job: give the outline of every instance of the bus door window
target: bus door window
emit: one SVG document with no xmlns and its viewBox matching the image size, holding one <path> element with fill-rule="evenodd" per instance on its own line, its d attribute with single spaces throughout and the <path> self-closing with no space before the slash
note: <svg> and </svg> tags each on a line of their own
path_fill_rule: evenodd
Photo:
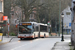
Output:
<svg viewBox="0 0 75 50">
<path fill-rule="evenodd" d="M 38 31 L 38 26 L 39 25 L 35 24 L 34 31 Z"/>
</svg>

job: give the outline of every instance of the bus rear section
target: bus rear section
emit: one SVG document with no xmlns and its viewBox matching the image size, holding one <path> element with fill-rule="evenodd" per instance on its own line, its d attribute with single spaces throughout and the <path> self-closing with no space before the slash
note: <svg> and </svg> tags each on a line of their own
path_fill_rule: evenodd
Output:
<svg viewBox="0 0 75 50">
<path fill-rule="evenodd" d="M 46 25 L 40 25 L 40 37 L 49 37 L 48 26 Z"/>
<path fill-rule="evenodd" d="M 19 37 L 22 41 L 23 38 L 34 38 L 33 33 L 32 35 L 33 32 L 32 23 L 20 23 L 18 29 L 19 27 L 18 39 Z"/>
</svg>

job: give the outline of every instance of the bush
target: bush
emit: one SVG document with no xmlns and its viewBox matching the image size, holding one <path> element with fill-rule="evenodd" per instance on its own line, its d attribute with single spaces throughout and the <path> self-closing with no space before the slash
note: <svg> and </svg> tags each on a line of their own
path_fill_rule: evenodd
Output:
<svg viewBox="0 0 75 50">
<path fill-rule="evenodd" d="M 16 36 L 16 34 L 12 32 L 8 34 L 11 36 Z"/>
</svg>

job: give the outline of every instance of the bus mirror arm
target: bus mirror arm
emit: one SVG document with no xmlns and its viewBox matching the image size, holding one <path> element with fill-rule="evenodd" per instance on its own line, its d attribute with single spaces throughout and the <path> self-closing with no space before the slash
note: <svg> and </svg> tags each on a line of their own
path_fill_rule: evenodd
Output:
<svg viewBox="0 0 75 50">
<path fill-rule="evenodd" d="M 33 28 L 34 30 L 34 25 Z"/>
<path fill-rule="evenodd" d="M 33 25 L 33 30 L 34 28 L 34 23 Z"/>
</svg>

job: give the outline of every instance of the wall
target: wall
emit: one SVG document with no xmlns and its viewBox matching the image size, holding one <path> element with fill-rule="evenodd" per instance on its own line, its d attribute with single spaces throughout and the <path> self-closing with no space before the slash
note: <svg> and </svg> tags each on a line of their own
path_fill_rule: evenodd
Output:
<svg viewBox="0 0 75 50">
<path fill-rule="evenodd" d="M 63 12 L 64 14 L 63 22 L 64 26 L 64 29 L 71 29 L 70 22 L 71 24 L 71 11 L 69 5 L 66 9 L 65 8 Z"/>
<path fill-rule="evenodd" d="M 4 10 L 3 6 L 4 8 L 3 4 L 3 0 L 0 0 L 0 22 L 3 22 L 3 18 L 2 20 L 3 17 Z"/>
</svg>

